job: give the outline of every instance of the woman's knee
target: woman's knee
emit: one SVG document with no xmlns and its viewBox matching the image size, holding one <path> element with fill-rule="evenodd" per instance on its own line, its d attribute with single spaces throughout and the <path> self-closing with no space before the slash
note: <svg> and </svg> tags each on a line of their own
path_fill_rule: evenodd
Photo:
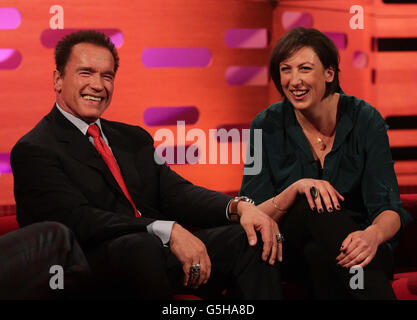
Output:
<svg viewBox="0 0 417 320">
<path fill-rule="evenodd" d="M 307 199 L 307 197 L 303 194 L 300 195 L 299 194 L 291 207 L 289 211 L 292 212 L 301 212 L 303 213 L 312 211 Z"/>
<path fill-rule="evenodd" d="M 309 265 L 313 265 L 322 264 L 328 262 L 328 254 L 325 249 L 316 242 L 312 241 L 309 241 L 305 246 L 303 252 L 305 260 Z"/>
</svg>

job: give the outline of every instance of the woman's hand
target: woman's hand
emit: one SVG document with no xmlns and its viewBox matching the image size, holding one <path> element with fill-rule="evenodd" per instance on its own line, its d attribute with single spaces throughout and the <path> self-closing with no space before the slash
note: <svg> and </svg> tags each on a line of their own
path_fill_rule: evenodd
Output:
<svg viewBox="0 0 417 320">
<path fill-rule="evenodd" d="M 339 201 L 344 201 L 343 196 L 335 189 L 332 186 L 328 181 L 312 179 L 300 179 L 289 186 L 279 194 L 258 205 L 259 209 L 260 209 L 276 221 L 279 221 L 284 214 L 289 210 L 296 200 L 299 194 L 305 194 L 305 195 L 312 210 L 318 210 L 318 212 L 324 212 L 323 205 L 327 208 L 327 211 L 331 212 L 335 209 L 339 211 L 341 207 Z M 320 194 L 314 200 L 310 192 L 311 187 L 315 187 Z"/>
<path fill-rule="evenodd" d="M 312 210 L 316 210 L 320 213 L 324 212 L 323 205 L 327 210 L 328 212 L 332 212 L 335 209 L 339 211 L 341 207 L 339 201 L 344 201 L 344 197 L 327 181 L 323 180 L 311 179 L 300 179 L 293 184 L 299 195 L 300 194 L 305 194 L 307 198 L 309 204 Z M 310 191 L 312 187 L 315 187 L 319 193 L 317 197 L 314 199 Z"/>
<path fill-rule="evenodd" d="M 362 231 L 357 231 L 349 234 L 343 242 L 341 248 L 340 247 L 341 252 L 336 259 L 338 261 L 337 264 L 343 267 L 348 268 L 356 265 L 362 267 L 362 268 L 369 264 L 375 256 L 378 248 L 382 241 L 382 236 L 380 231 L 377 226 L 372 225 Z"/>
</svg>

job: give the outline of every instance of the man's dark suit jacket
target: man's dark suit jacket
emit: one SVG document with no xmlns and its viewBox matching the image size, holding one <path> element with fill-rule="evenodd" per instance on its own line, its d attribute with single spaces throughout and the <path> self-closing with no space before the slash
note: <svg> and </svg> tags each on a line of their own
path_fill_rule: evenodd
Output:
<svg viewBox="0 0 417 320">
<path fill-rule="evenodd" d="M 154 159 L 153 139 L 145 130 L 139 127 L 101 119 L 102 129 L 107 138 L 118 163 L 128 189 L 137 208 L 143 216 L 136 218 L 132 207 L 99 154 L 85 136 L 54 107 L 34 128 L 17 142 L 11 153 L 11 164 L 14 176 L 14 189 L 17 206 L 17 217 L 20 227 L 40 221 L 59 221 L 74 231 L 77 239 L 83 247 L 89 247 L 109 239 L 125 234 L 139 232 L 147 232 L 146 226 L 156 220 L 174 220 L 182 224 L 208 227 L 229 224 L 225 211 L 227 204 L 232 197 L 196 186 L 182 178 L 165 165 L 158 165 Z"/>
</svg>

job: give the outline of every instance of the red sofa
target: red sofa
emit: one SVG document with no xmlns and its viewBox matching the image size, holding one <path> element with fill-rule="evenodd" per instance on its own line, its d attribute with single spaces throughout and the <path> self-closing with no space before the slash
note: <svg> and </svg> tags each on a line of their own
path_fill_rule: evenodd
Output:
<svg viewBox="0 0 417 320">
<path fill-rule="evenodd" d="M 399 300 L 417 300 L 417 194 L 402 194 L 401 199 L 403 203 L 403 207 L 412 215 L 413 219 L 401 233 L 398 246 L 395 250 L 394 274 L 394 278 L 392 282 L 392 286 L 396 295 Z"/>
<path fill-rule="evenodd" d="M 394 291 L 399 300 L 417 300 L 417 194 L 402 194 L 401 197 L 403 203 L 403 207 L 412 215 L 414 220 L 403 230 L 399 240 L 399 245 L 396 249 L 395 254 L 395 271 L 394 278 L 391 283 Z M 10 232 L 19 228 L 16 218 L 14 205 L 0 206 L 0 236 L 8 232 Z M 305 297 L 300 291 L 299 287 L 292 284 L 284 284 L 284 291 L 286 299 L 297 299 Z M 181 295 L 174 297 L 177 299 L 185 299 L 189 300 L 198 298 L 191 295 Z"/>
</svg>

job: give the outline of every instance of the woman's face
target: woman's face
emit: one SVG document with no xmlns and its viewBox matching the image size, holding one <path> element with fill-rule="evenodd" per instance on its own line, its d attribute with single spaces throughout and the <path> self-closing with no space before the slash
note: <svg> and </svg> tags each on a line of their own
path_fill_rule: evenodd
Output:
<svg viewBox="0 0 417 320">
<path fill-rule="evenodd" d="M 318 105 L 324 96 L 326 88 L 326 82 L 332 82 L 334 77 L 334 72 L 332 68 L 325 69 L 315 51 L 310 47 L 303 47 L 288 58 L 280 63 L 280 69 L 281 85 L 285 95 L 290 101 L 295 108 L 300 110 L 310 108 Z"/>
</svg>

